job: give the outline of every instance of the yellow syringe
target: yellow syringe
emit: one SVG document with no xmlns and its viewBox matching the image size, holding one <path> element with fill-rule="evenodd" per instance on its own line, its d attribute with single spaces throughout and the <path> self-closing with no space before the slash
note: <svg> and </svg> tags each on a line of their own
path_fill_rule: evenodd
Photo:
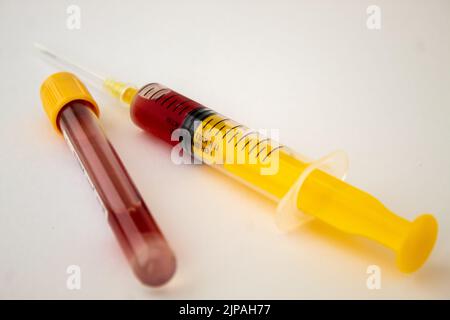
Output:
<svg viewBox="0 0 450 320">
<path fill-rule="evenodd" d="M 436 241 L 438 226 L 436 219 L 431 214 L 424 214 L 411 221 L 396 215 L 375 198 L 343 181 L 347 170 L 347 158 L 344 152 L 338 151 L 316 161 L 311 161 L 270 139 L 168 88 L 156 83 L 146 85 L 139 89 L 121 82 L 101 77 L 40 47 L 44 53 L 100 81 L 105 89 L 130 107 L 130 112 L 133 122 L 144 130 L 193 156 L 198 160 L 211 165 L 278 203 L 276 215 L 277 224 L 284 230 L 293 229 L 307 219 L 316 218 L 342 231 L 371 239 L 380 243 L 396 252 L 396 264 L 402 272 L 413 272 L 422 266 L 427 259 Z"/>
</svg>

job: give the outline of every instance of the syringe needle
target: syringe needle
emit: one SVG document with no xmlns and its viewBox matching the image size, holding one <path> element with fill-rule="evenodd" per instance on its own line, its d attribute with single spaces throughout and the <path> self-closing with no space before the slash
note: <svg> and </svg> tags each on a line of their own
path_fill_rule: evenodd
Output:
<svg viewBox="0 0 450 320">
<path fill-rule="evenodd" d="M 61 56 L 50 50 L 42 44 L 38 43 L 34 43 L 34 47 L 40 52 L 47 57 L 56 62 L 64 66 L 70 68 L 75 70 L 73 71 L 81 72 L 83 76 L 95 84 L 100 88 L 102 88 L 106 78 L 66 58 Z"/>
<path fill-rule="evenodd" d="M 118 99 L 126 105 L 129 105 L 137 90 L 133 85 L 115 80 L 110 78 L 107 78 L 96 73 L 73 61 L 59 55 L 50 50 L 40 43 L 34 43 L 35 48 L 46 57 L 60 65 L 66 67 L 79 74 L 89 82 L 100 89 L 105 89 L 113 96 Z"/>
</svg>

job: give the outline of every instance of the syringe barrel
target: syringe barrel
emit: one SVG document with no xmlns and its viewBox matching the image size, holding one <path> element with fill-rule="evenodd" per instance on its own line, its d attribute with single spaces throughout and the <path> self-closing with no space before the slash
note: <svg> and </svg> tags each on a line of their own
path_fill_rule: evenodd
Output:
<svg viewBox="0 0 450 320">
<path fill-rule="evenodd" d="M 428 214 L 422 215 L 412 222 L 394 214 L 373 197 L 365 192 L 354 187 L 315 165 L 275 142 L 216 112 L 161 85 L 153 83 L 145 86 L 138 91 L 131 103 L 131 117 L 136 124 L 146 131 L 173 145 L 177 145 L 180 141 L 173 136 L 174 130 L 179 129 L 184 132 L 182 144 L 184 150 L 203 162 L 210 164 L 272 199 L 284 205 L 289 198 L 288 207 L 319 219 L 343 231 L 372 239 L 397 252 L 397 265 L 404 272 L 416 271 L 425 261 L 434 245 L 437 233 L 437 223 L 433 216 Z"/>
<path fill-rule="evenodd" d="M 306 162 L 303 161 L 289 149 L 251 129 L 228 118 L 174 91 L 156 83 L 151 83 L 141 88 L 137 93 L 131 103 L 130 108 L 131 117 L 134 123 L 144 130 L 172 145 L 180 144 L 179 136 L 183 139 L 183 150 L 202 162 L 223 170 L 241 181 L 245 181 L 252 188 L 273 200 L 278 201 L 284 196 L 306 166 Z M 180 135 L 174 135 L 176 129 L 180 130 Z M 271 169 L 278 171 L 271 173 Z"/>
<path fill-rule="evenodd" d="M 180 141 L 171 139 L 172 134 L 175 129 L 181 128 L 188 115 L 195 110 L 204 106 L 180 94 L 157 83 L 151 83 L 141 88 L 135 96 L 130 106 L 131 118 L 139 127 L 168 143 L 174 145 L 178 144 Z"/>
</svg>

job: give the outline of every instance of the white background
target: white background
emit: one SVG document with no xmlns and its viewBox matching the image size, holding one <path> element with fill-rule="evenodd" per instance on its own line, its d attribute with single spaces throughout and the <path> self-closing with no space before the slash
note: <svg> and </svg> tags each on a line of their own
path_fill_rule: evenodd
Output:
<svg viewBox="0 0 450 320">
<path fill-rule="evenodd" d="M 134 298 L 450 298 L 450 61 L 450 1 L 75 1 L 0 1 L 0 94 L 0 298 Z M 424 211 L 434 213 L 441 226 L 436 248 L 424 268 L 410 276 L 396 271 L 393 254 L 374 243 L 349 236 L 316 222 L 286 236 L 278 231 L 273 220 L 274 204 L 205 166 L 175 166 L 170 160 L 170 147 L 132 125 L 126 109 L 98 90 L 90 90 L 102 108 L 102 124 L 179 258 L 177 275 L 168 285 L 157 290 L 143 287 L 134 277 L 83 174 L 61 137 L 55 134 L 40 104 L 39 89 L 41 82 L 57 69 L 41 60 L 32 47 L 35 40 L 101 73 L 140 85 L 158 81 L 253 128 L 280 128 L 281 142 L 314 159 L 337 149 L 345 149 L 350 157 L 349 182 L 375 195 L 395 212 L 411 220 Z M 375 3 L 382 9 L 382 28 L 379 32 L 366 29 L 366 7 Z M 73 263 L 82 269 L 82 290 L 66 290 L 66 268 Z M 368 291 L 366 268 L 373 263 L 382 269 L 382 289 Z M 81 30 L 68 30 L 66 9 L 71 3 L 81 6 Z"/>
</svg>

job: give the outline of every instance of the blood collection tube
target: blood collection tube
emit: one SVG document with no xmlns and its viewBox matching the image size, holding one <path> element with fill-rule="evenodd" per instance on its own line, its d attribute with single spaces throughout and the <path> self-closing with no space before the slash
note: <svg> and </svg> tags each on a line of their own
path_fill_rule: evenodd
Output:
<svg viewBox="0 0 450 320">
<path fill-rule="evenodd" d="M 44 81 L 41 87 L 41 97 L 45 111 L 56 130 L 62 134 L 70 148 L 78 160 L 105 212 L 107 219 L 137 278 L 146 285 L 157 286 L 164 284 L 173 276 L 176 268 L 176 262 L 172 251 L 131 179 L 116 152 L 101 129 L 98 119 L 99 111 L 97 105 L 85 87 L 72 73 L 61 72 L 52 75 Z"/>
</svg>

